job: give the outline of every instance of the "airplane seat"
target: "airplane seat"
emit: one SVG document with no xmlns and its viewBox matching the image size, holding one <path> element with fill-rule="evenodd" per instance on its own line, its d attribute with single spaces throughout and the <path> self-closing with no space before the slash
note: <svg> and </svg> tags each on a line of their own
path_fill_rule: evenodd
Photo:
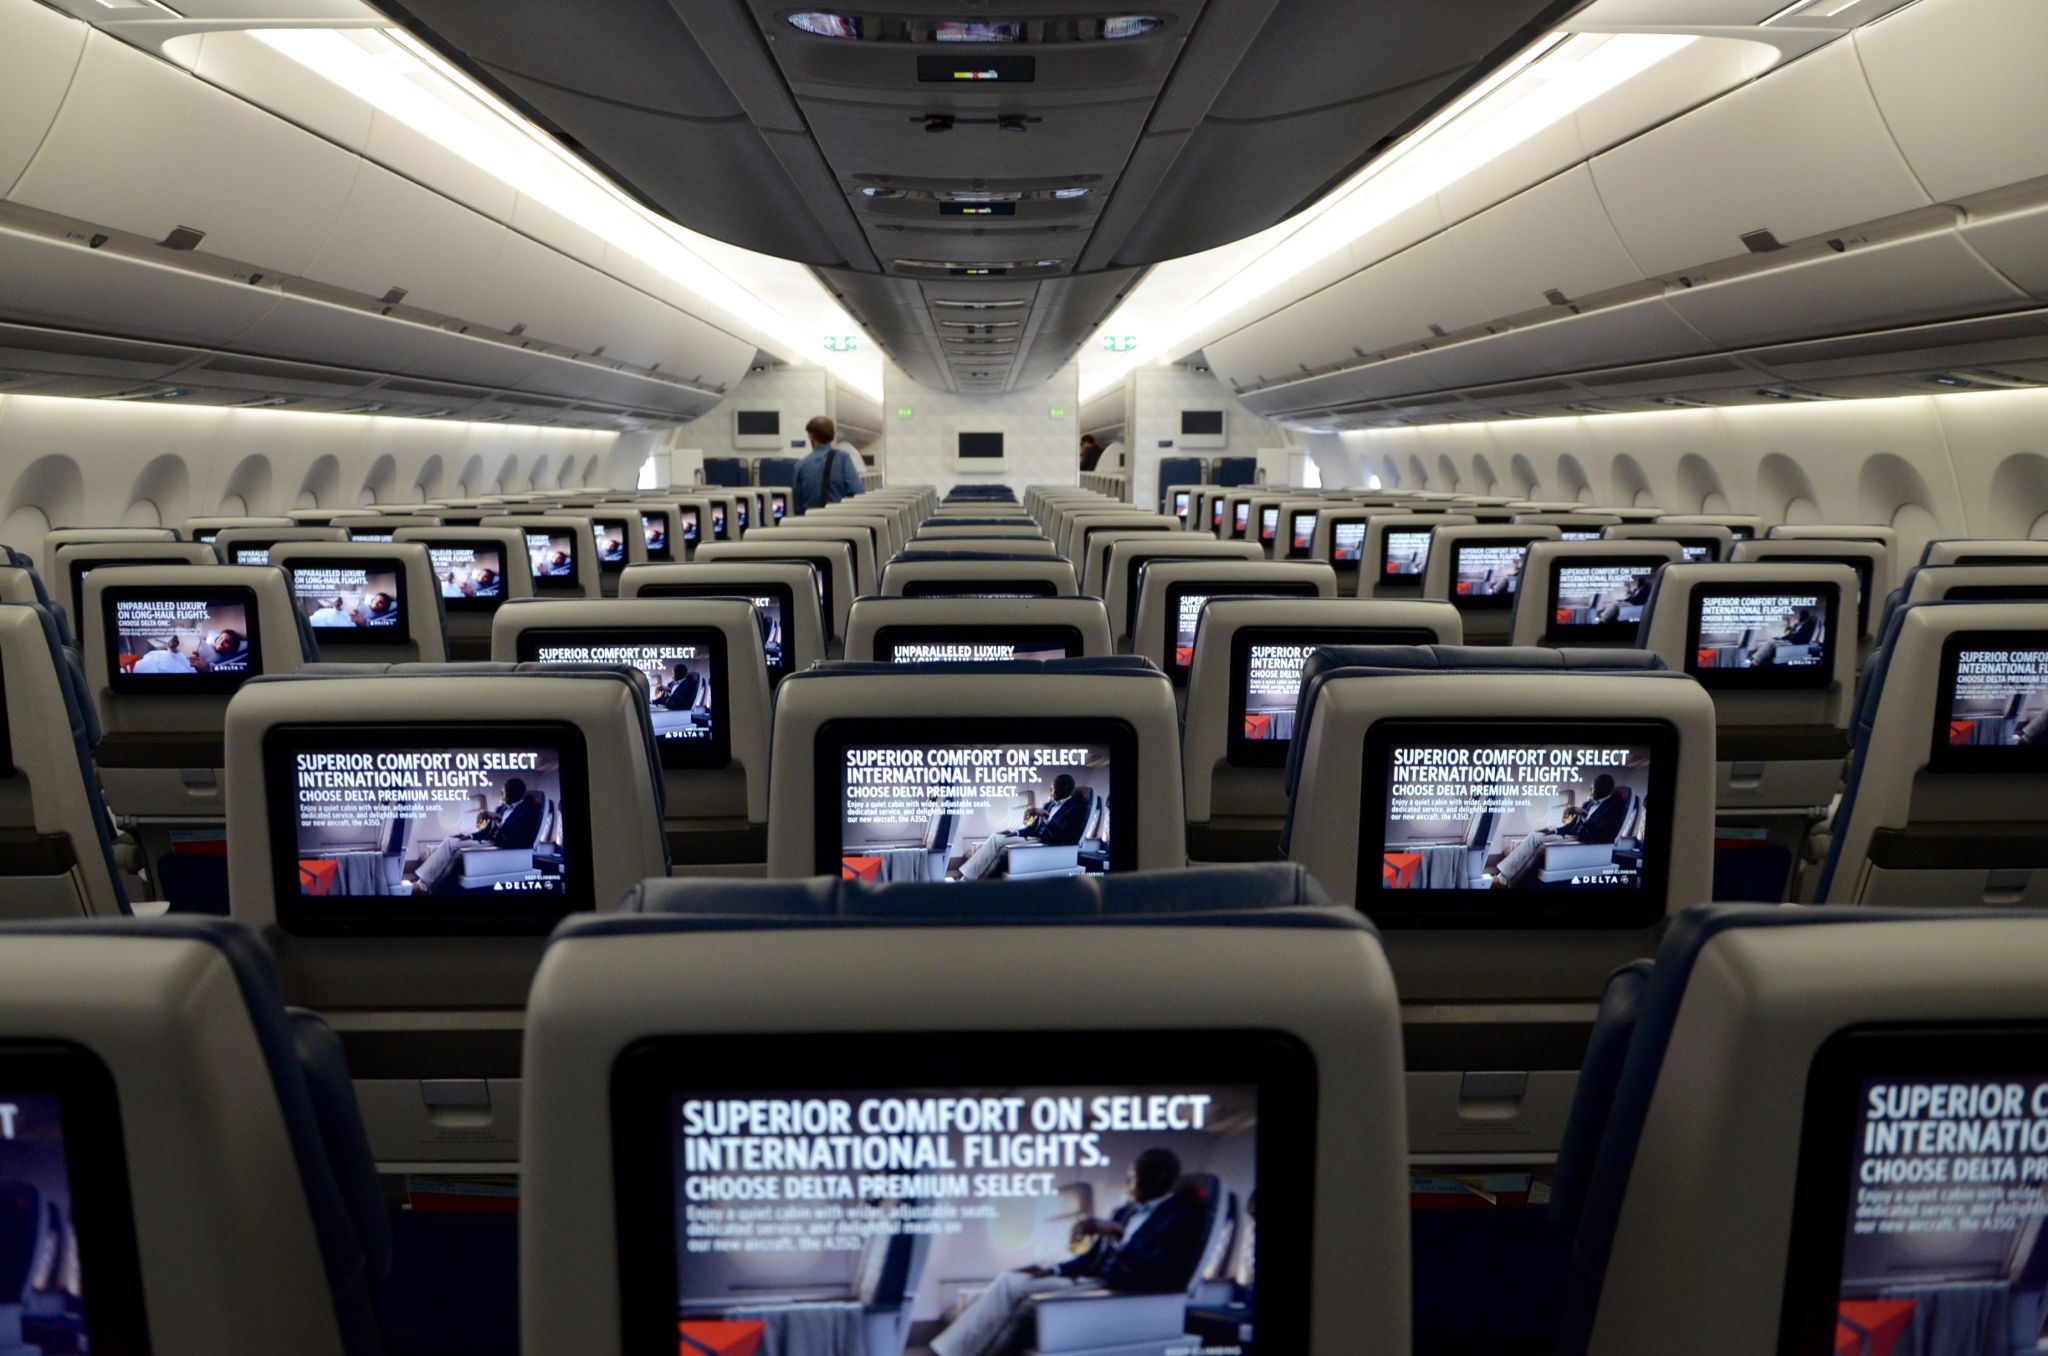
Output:
<svg viewBox="0 0 2048 1356">
<path fill-rule="evenodd" d="M 27 561 L 27 557 L 1 546 L 10 564 L 0 565 L 0 602 L 33 604 L 42 606 L 57 624 L 60 644 L 66 651 L 76 654 L 77 639 L 64 612 L 57 607 L 40 574 Z"/>
<path fill-rule="evenodd" d="M 1560 1354 L 1612 1356 L 1651 1349 L 1688 1356 L 1739 1350 L 2026 1351 L 2037 1343 L 2043 1284 L 2037 1210 L 1977 1216 L 1967 1261 L 1949 1236 L 1932 1240 L 1908 1218 L 1933 1193 L 1971 1190 L 1950 1170 L 2008 1171 L 2017 1190 L 2019 1158 L 1974 1135 L 2009 1124 L 2021 1144 L 2040 1138 L 2041 1035 L 2048 973 L 2041 956 L 2048 915 L 2003 909 L 1855 910 L 1714 905 L 1674 917 L 1634 1002 L 1636 1016 L 1586 1186 L 1571 1254 Z M 1939 1084 L 1946 1101 L 1910 1097 Z M 2009 1120 L 1971 1108 L 2013 1106 Z"/>
<path fill-rule="evenodd" d="M 357 1091 L 380 1163 L 500 1164 L 517 1158 L 518 1043 L 524 999 L 548 929 L 569 912 L 612 908 L 630 882 L 666 872 L 661 773 L 655 754 L 644 678 L 637 669 L 530 665 L 411 665 L 253 677 L 228 703 L 227 783 L 245 789 L 228 804 L 231 911 L 273 947 L 289 1000 L 322 1012 L 339 1031 L 357 1069 Z M 559 807 L 561 852 L 550 850 L 549 807 Z M 395 885 L 389 858 L 404 852 Z"/>
<path fill-rule="evenodd" d="M 506 603 L 534 597 L 534 581 L 529 567 L 525 537 L 518 529 L 444 525 L 439 527 L 402 527 L 393 532 L 394 542 L 421 545 L 427 552 L 435 590 L 440 595 L 448 662 L 470 662 L 490 659 L 492 624 L 496 611 Z"/>
<path fill-rule="evenodd" d="M 835 596 L 863 596 L 874 592 L 878 574 L 879 547 L 877 530 L 864 522 L 849 523 L 836 521 L 833 515 L 809 514 L 797 523 L 749 530 L 746 540 L 749 545 L 758 543 L 793 553 L 811 554 L 814 544 L 840 542 L 851 551 L 848 591 L 835 589 Z"/>
<path fill-rule="evenodd" d="M 229 699 L 242 682 L 259 673 L 293 673 L 314 657 L 282 571 L 273 568 L 217 565 L 156 564 L 95 568 L 85 585 L 84 686 L 104 728 L 93 759 L 107 803 L 140 850 L 149 896 L 177 912 L 228 913 L 223 732 Z"/>
<path fill-rule="evenodd" d="M 1902 560 L 1896 528 L 1885 525 L 1833 524 L 1775 524 L 1765 532 L 1765 541 L 1844 542 L 1870 543 L 1879 547 L 1878 566 L 1873 575 L 1872 589 L 1875 596 L 1881 598 L 1897 583 L 1898 575 L 1893 563 Z"/>
<path fill-rule="evenodd" d="M 2029 905 L 2048 899 L 2048 837 L 2043 837 L 2037 803 L 2048 740 L 2048 603 L 1988 601 L 1910 604 L 1894 615 L 1890 639 L 1869 674 L 1851 734 L 1850 769 L 1832 823 L 1815 897 L 1819 902 L 1901 906 Z"/>
<path fill-rule="evenodd" d="M 782 879 L 838 872 L 877 880 L 971 878 L 998 871 L 1007 857 L 1019 853 L 1012 870 L 1112 873 L 1186 865 L 1178 721 L 1169 684 L 1147 661 L 1124 657 L 1027 662 L 923 664 L 830 662 L 789 677 L 777 694 L 772 735 L 767 874 Z M 1082 851 L 1088 805 L 1073 794 L 1085 788 L 1107 799 L 1114 820 L 1104 853 Z M 932 876 L 932 823 L 948 813 L 961 816 L 955 850 L 963 855 Z"/>
<path fill-rule="evenodd" d="M 1253 456 L 1224 456 L 1213 459 L 1211 478 L 1213 483 L 1228 488 L 1254 484 L 1258 478 L 1257 458 Z"/>
<path fill-rule="evenodd" d="M 1173 487 L 1187 488 L 1206 483 L 1208 460 L 1199 457 L 1185 456 L 1163 456 L 1157 464 L 1155 484 L 1162 487 L 1159 497 L 1161 512 L 1171 513 L 1168 490 Z"/>
<path fill-rule="evenodd" d="M 1730 560 L 1734 563 L 1844 563 L 1856 570 L 1858 577 L 1854 632 L 1858 640 L 1857 669 L 1865 667 L 1876 645 L 1890 583 L 1889 557 L 1884 542 L 1850 537 L 1815 536 L 1775 537 L 1767 539 L 1737 540 Z"/>
<path fill-rule="evenodd" d="M 223 920 L 100 919 L 0 925 L 0 1081 L 8 1090 L 10 1156 L 29 1170 L 42 1198 L 42 1238 L 55 1257 L 45 1289 L 15 1311 L 11 1350 L 290 1351 L 315 1356 L 373 1356 L 383 1348 L 373 1303 L 390 1265 L 388 1224 L 339 1052 L 316 1016 L 285 1009 L 273 960 L 249 931 Z M 219 1277 L 261 1276 L 222 1304 Z"/>
<path fill-rule="evenodd" d="M 1083 597 L 1017 598 L 913 598 L 881 596 L 856 599 L 850 612 L 845 658 L 856 661 L 941 663 L 983 660 L 1101 657 L 1114 654 L 1107 612 L 1099 599 Z"/>
<path fill-rule="evenodd" d="M 1625 646 L 1634 643 L 1660 568 L 1682 561 L 1682 550 L 1676 543 L 1660 541 L 1559 540 L 1534 542 L 1529 546 L 1511 609 L 1509 644 L 1516 646 L 1550 645 L 1558 647 Z"/>
<path fill-rule="evenodd" d="M 1936 538 L 1926 543 L 1917 561 L 1917 566 L 2025 566 L 2048 565 L 2048 541 L 2037 539 Z"/>
<path fill-rule="evenodd" d="M 1876 631 L 1876 649 L 1885 646 L 1894 614 L 1904 604 L 1947 600 L 1952 597 L 1960 601 L 1978 601 L 1998 599 L 2048 600 L 2048 552 L 2040 556 L 2016 558 L 2036 563 L 1982 564 L 1920 564 L 1908 570 L 1899 587 L 1887 597 Z"/>
<path fill-rule="evenodd" d="M 902 548 L 881 564 L 884 569 L 893 560 L 927 558 L 952 554 L 982 554 L 995 557 L 1036 558 L 1056 558 L 1053 542 L 1041 537 L 1007 536 L 928 536 L 921 534 L 905 543 Z"/>
<path fill-rule="evenodd" d="M 1421 599 L 1429 555 L 1439 528 L 1480 525 L 1477 517 L 1468 512 L 1424 513 L 1405 507 L 1368 514 L 1353 591 L 1361 598 Z"/>
<path fill-rule="evenodd" d="M 54 580 L 63 577 L 57 566 L 57 554 L 66 546 L 80 544 L 96 544 L 109 545 L 143 543 L 177 543 L 181 540 L 178 531 L 172 528 L 74 526 L 53 529 L 45 533 L 39 553 L 26 563 L 42 571 Z"/>
<path fill-rule="evenodd" d="M 673 869 L 696 873 L 734 874 L 758 868 L 765 857 L 768 814 L 768 738 L 772 715 L 760 615 L 749 599 L 739 597 L 671 599 L 638 594 L 593 607 L 583 602 L 528 600 L 500 609 L 495 618 L 494 647 L 501 662 L 631 663 L 647 675 L 649 712 L 665 783 L 665 825 Z M 714 566 L 668 566 L 689 576 Z"/>
<path fill-rule="evenodd" d="M 449 660 L 443 599 L 428 547 L 419 542 L 279 543 L 270 550 L 270 565 L 282 569 L 291 588 L 295 610 L 304 618 L 315 640 L 316 654 L 332 662 L 391 663 L 441 663 Z"/>
<path fill-rule="evenodd" d="M 805 669 L 827 657 L 828 628 L 819 605 L 816 569 L 806 561 L 772 558 L 630 567 L 621 582 L 620 600 L 742 598 L 756 606 L 763 654 L 771 691 L 790 673 Z"/>
<path fill-rule="evenodd" d="M 1185 1351 L 1237 1200 L 1260 1194 L 1259 1235 L 1275 1264 L 1232 1318 L 1278 1350 L 1407 1348 L 1409 1307 L 1396 1002 L 1369 923 L 1329 904 L 1299 869 L 1273 866 L 979 886 L 875 885 L 843 880 L 645 881 L 615 917 L 566 924 L 553 939 L 534 988 L 527 1066 L 528 1168 L 522 1205 L 520 1314 L 527 1351 L 625 1352 L 636 1333 L 689 1341 L 754 1340 L 780 1350 L 796 1330 L 837 1334 L 836 1351 L 925 1349 L 944 1328 L 1011 1317 L 1031 1352 Z M 864 1245 L 809 1287 L 760 1292 L 732 1267 L 707 1267 L 685 1246 L 678 1197 L 714 1173 L 690 1120 L 732 1105 L 697 1093 L 729 1088 L 758 1108 L 844 1104 L 848 1114 L 876 1114 L 904 1088 L 931 1100 L 956 1083 L 963 1056 L 973 1063 L 977 1096 L 1014 1096 L 1021 1125 L 1049 1093 L 1114 1093 L 1137 1067 L 1163 1092 L 1188 1068 L 1217 1114 L 1154 1120 L 1102 1139 L 1105 1162 L 1005 1188 L 1031 1194 L 1040 1229 L 888 1230 L 895 1254 Z M 1066 1262 L 1070 1221 L 1107 1213 L 1128 1166 L 1151 1148 L 1172 1152 L 1155 1262 L 1133 1261 L 1132 1284 L 1051 1281 L 1034 1302 L 1001 1277 L 1028 1262 Z M 974 1186 L 923 1173 L 877 1191 L 876 1209 L 969 1206 Z M 866 1283 L 900 1262 L 909 1321 L 868 1311 L 897 1290 Z M 1283 1092 L 1306 1077 L 1315 1083 L 1314 1111 Z M 1214 972 L 1234 979 L 1194 994 L 1184 977 Z M 1107 1271 L 1101 1249 L 1074 1269 L 1085 1279 Z M 1309 1199 L 1342 1199 L 1346 1209 L 1305 1212 Z M 1251 1158 L 1268 1174 L 1301 1173 L 1292 1183 L 1257 1180 Z M 901 1238 L 929 1239 L 921 1267 Z M 894 1032 L 884 1055 L 864 1032 Z M 963 1133 L 942 1133 L 957 1162 Z"/>
<path fill-rule="evenodd" d="M 1381 925 L 1408 1012 L 1410 1147 L 1416 1153 L 1553 1153 L 1560 1143 L 1591 1010 L 1611 970 L 1651 951 L 1668 915 L 1709 895 L 1712 885 L 1712 704 L 1697 683 L 1642 650 L 1371 646 L 1319 648 L 1305 663 L 1287 772 L 1292 795 L 1281 850 Z"/>
<path fill-rule="evenodd" d="M 0 912 L 13 919 L 128 914 L 131 906 L 114 853 L 115 832 L 93 764 L 93 750 L 101 732 L 90 700 L 59 640 L 55 616 L 37 604 L 0 603 L 0 694 L 4 694 L 5 739 L 0 741 L 0 765 L 15 775 L 0 777 L 0 876 L 7 881 Z"/>
<path fill-rule="evenodd" d="M 590 518 L 572 513 L 526 512 L 514 511 L 485 517 L 479 525 L 488 528 L 512 528 L 522 533 L 526 545 L 524 556 L 534 595 L 597 598 L 604 596 L 601 565 L 597 558 L 597 545 Z M 517 560 L 506 561 L 508 570 L 518 570 Z"/>
<path fill-rule="evenodd" d="M 1128 652 L 1135 651 L 1133 628 L 1140 610 L 1141 591 L 1150 563 L 1162 561 L 1264 562 L 1264 556 L 1249 542 L 1220 541 L 1200 536 L 1194 539 L 1147 532 L 1130 536 L 1114 532 L 1096 534 L 1088 575 L 1083 584 L 1083 591 L 1105 599 L 1112 634 L 1118 646 Z"/>
<path fill-rule="evenodd" d="M 50 579 L 59 610 L 65 615 L 69 634 L 75 638 L 82 637 L 86 624 L 81 616 L 87 577 L 98 568 L 121 565 L 173 564 L 217 565 L 222 562 L 214 547 L 201 543 L 143 540 L 91 541 L 75 540 L 55 547 Z"/>
<path fill-rule="evenodd" d="M 1424 599 L 1451 602 L 1462 613 L 1467 644 L 1479 645 L 1508 644 L 1512 636 L 1515 598 L 1525 578 L 1527 548 L 1539 541 L 1561 541 L 1563 529 L 1549 524 L 1439 525 L 1431 534 L 1421 593 Z"/>
<path fill-rule="evenodd" d="M 755 461 L 756 478 L 754 483 L 764 487 L 777 487 L 788 488 L 793 486 L 793 476 L 800 459 L 789 457 L 762 457 Z"/>
<path fill-rule="evenodd" d="M 981 553 L 905 553 L 901 553 L 884 568 L 879 585 L 881 597 L 975 597 L 980 596 L 1071 597 L 1080 594 L 1072 563 L 1056 557 L 1035 558 Z"/>
<path fill-rule="evenodd" d="M 806 566 L 816 571 L 818 582 L 811 587 L 818 596 L 828 644 L 843 641 L 852 600 L 869 592 L 861 586 L 853 541 L 822 532 L 815 537 L 799 537 L 786 528 L 749 534 L 744 542 L 711 543 L 698 549 L 693 563 L 706 565 L 757 562 L 786 562 Z"/>
<path fill-rule="evenodd" d="M 1177 686 L 1184 689 L 1193 657 L 1199 623 L 1208 601 L 1225 597 L 1266 597 L 1276 599 L 1336 599 L 1337 581 L 1333 567 L 1321 562 L 1206 557 L 1186 560 L 1159 559 L 1149 562 L 1143 571 L 1129 637 L 1133 654 L 1159 666 Z"/>
<path fill-rule="evenodd" d="M 739 457 L 707 456 L 703 458 L 700 483 L 711 486 L 730 487 L 743 487 L 752 484 L 746 460 Z"/>
<path fill-rule="evenodd" d="M 1311 649 L 1324 645 L 1421 644 L 1458 645 L 1462 635 L 1458 614 L 1448 604 L 1330 597 L 1308 599 L 1215 597 L 1200 608 L 1189 665 L 1183 739 L 1190 859 L 1198 861 L 1275 859 L 1288 804 L 1284 765 L 1293 736 L 1301 667 Z M 1139 611 L 1163 615 L 1163 600 L 1148 598 Z M 1270 563 L 1257 569 L 1287 569 Z"/>
</svg>

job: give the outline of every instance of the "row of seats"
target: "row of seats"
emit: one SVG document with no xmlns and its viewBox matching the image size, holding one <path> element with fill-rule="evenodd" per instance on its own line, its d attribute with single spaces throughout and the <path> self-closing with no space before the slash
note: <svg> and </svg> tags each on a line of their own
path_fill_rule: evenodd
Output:
<svg viewBox="0 0 2048 1356">
<path fill-rule="evenodd" d="M 1702 908 L 1676 916 L 1655 952 L 1608 981 L 1546 1210 L 1438 1214 L 1414 1210 L 1403 1122 L 1402 991 L 1375 928 L 1294 868 L 1238 867 L 1004 887 L 650 881 L 618 913 L 563 923 L 549 943 L 529 1000 L 519 1251 L 522 1350 L 631 1353 L 683 1338 L 682 1349 L 934 1351 L 999 1309 L 1033 1352 L 1464 1350 L 1518 1336 L 1565 1354 L 1748 1350 L 2021 1350 L 2034 1339 L 2048 1287 L 2022 1173 L 2048 1123 L 2041 1041 L 2048 914 Z M 0 1319 L 45 1350 L 377 1352 L 394 1245 L 338 1045 L 318 1018 L 286 1009 L 270 955 L 239 925 L 164 919 L 6 925 L 0 1022 L 9 1168 L 22 1183 L 0 1191 Z M 924 1136 L 951 1155 L 991 1153 L 988 1126 L 1058 1122 L 1066 1105 L 1098 1129 L 1066 1151 L 1141 1175 L 1170 1161 L 1162 1238 L 1189 1241 L 1153 1267 L 1148 1286 L 1004 1283 L 1000 1268 L 1047 1257 L 1047 1242 L 996 1226 L 1023 1175 L 875 1174 L 853 1226 L 829 1168 L 764 1170 L 761 1152 L 883 1155 L 893 1117 L 930 1117 Z M 2011 1173 L 1960 1215 L 1983 1262 L 1943 1265 L 1899 1184 Z M 763 1284 L 747 1263 L 779 1257 L 815 1268 L 801 1281 Z M 219 1276 L 264 1277 L 221 1304 Z M 1449 1243 L 1496 1247 L 1488 1269 Z M 1048 1178 L 1101 1177 L 1070 1162 Z M 793 1193 L 755 1209 L 768 1182 Z"/>
</svg>

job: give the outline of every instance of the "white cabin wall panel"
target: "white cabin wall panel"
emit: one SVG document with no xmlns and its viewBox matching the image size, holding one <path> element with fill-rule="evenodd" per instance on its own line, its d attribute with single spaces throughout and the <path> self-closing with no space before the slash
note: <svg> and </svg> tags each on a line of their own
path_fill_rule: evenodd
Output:
<svg viewBox="0 0 2048 1356">
<path fill-rule="evenodd" d="M 1665 275 L 1744 252 L 1743 234 L 1768 229 L 1784 242 L 1925 206 L 1930 201 L 1891 141 L 1850 43 L 1839 41 L 1685 116 L 1604 153 L 1591 161 L 1596 184 L 1619 236 L 1646 276 Z"/>
<path fill-rule="evenodd" d="M 2048 390 L 2017 390 L 1936 397 L 1945 445 L 1950 453 L 1968 535 L 1991 537 L 2048 538 Z"/>
<path fill-rule="evenodd" d="M 804 426 L 810 419 L 831 409 L 834 396 L 830 374 L 822 368 L 807 366 L 771 366 L 757 373 L 744 370 L 729 394 L 681 433 L 684 440 L 702 456 L 723 457 L 803 456 L 808 449 Z M 779 449 L 739 449 L 733 445 L 737 436 L 735 413 L 740 410 L 774 410 L 778 413 L 783 446 Z"/>
<path fill-rule="evenodd" d="M 1903 156 L 1934 199 L 1946 201 L 2048 175 L 2048 79 L 2044 79 L 2043 57 L 2048 51 L 2048 7 L 2035 0 L 1925 0 L 1858 31 L 1853 38 L 1877 104 Z"/>
<path fill-rule="evenodd" d="M 1552 288 L 1573 299 L 1643 279 L 1642 274 L 1612 228 L 1586 165 L 1578 165 L 1450 229 L 1446 237 L 1485 318 L 1503 317 L 1546 305 L 1545 292 Z"/>
<path fill-rule="evenodd" d="M 965 394 L 922 386 L 890 363 L 884 367 L 883 409 L 888 412 L 879 462 L 893 485 L 933 484 L 942 495 L 956 484 L 1077 484 L 1079 430 L 1073 413 L 1078 409 L 1079 367 L 1070 362 L 1045 382 L 1025 390 L 993 394 Z M 962 473 L 952 465 L 956 434 L 964 427 L 973 431 L 1001 431 L 1005 435 L 1006 465 L 1000 472 Z M 906 406 L 914 411 L 910 419 L 897 418 L 893 412 Z M 1049 418 L 1052 408 L 1067 410 L 1066 418 Z"/>
<path fill-rule="evenodd" d="M 1293 441 L 1289 433 L 1251 411 L 1211 375 L 1180 366 L 1146 366 L 1131 373 L 1131 418 L 1122 438 L 1129 452 L 1128 467 L 1133 502 L 1141 507 L 1156 504 L 1164 488 L 1158 481 L 1159 463 L 1162 457 L 1197 456 L 1206 460 L 1229 456 L 1256 456 L 1269 484 L 1287 484 L 1285 447 Z M 1225 447 L 1186 452 L 1169 445 L 1178 442 L 1181 410 L 1184 405 L 1216 406 L 1225 409 Z"/>
<path fill-rule="evenodd" d="M 88 27 L 32 0 L 7 0 L 0 4 L 0 79 L 0 194 L 6 193 L 30 162 L 56 118 L 84 48 Z"/>
<path fill-rule="evenodd" d="M 300 273 L 313 260 L 340 215 L 358 164 L 358 157 L 111 37 L 95 33 L 89 40 L 64 106 L 41 149 L 8 196 L 11 201 L 159 240 L 181 225 L 205 231 L 204 251 L 275 272 Z"/>
<path fill-rule="evenodd" d="M 469 315 L 508 233 L 502 225 L 377 166 L 363 163 L 340 216 L 323 249 L 305 271 L 307 277 L 372 297 L 381 297 L 391 288 L 403 288 L 405 305 L 456 317 Z"/>
<path fill-rule="evenodd" d="M 2010 309 L 2028 304 L 2028 297 L 1991 269 L 1949 229 L 1930 234 L 1863 247 L 1782 268 L 1667 293 L 1671 310 L 1722 348 L 1732 348 Z"/>
</svg>

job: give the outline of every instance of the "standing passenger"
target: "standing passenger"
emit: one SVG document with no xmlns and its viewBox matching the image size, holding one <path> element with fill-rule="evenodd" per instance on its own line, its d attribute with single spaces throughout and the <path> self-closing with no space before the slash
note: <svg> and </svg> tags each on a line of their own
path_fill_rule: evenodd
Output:
<svg viewBox="0 0 2048 1356">
<path fill-rule="evenodd" d="M 791 509 L 798 514 L 833 504 L 862 492 L 860 470 L 852 452 L 833 446 L 837 428 L 831 418 L 819 416 L 807 422 L 806 431 L 811 447 L 809 454 L 799 462 L 792 476 Z"/>
</svg>

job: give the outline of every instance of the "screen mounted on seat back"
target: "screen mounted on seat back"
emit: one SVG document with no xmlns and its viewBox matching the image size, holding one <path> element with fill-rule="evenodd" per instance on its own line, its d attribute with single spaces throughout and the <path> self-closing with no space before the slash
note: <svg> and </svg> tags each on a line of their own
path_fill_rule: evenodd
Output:
<svg viewBox="0 0 2048 1356">
<path fill-rule="evenodd" d="M 231 693 L 249 677 L 261 672 L 256 596 L 252 590 L 238 586 L 200 586 L 122 585 L 102 590 L 103 624 L 110 688 L 119 695 L 175 695 L 187 693 Z"/>
<path fill-rule="evenodd" d="M 1013 720 L 840 720 L 827 723 L 816 736 L 816 865 L 819 873 L 872 881 L 1017 879 L 1096 874 L 1135 867 L 1135 735 L 1121 720 L 1030 717 Z"/>
<path fill-rule="evenodd" d="M 1481 539 L 1457 543 L 1453 549 L 1451 594 L 1454 605 L 1462 609 L 1504 609 L 1512 606 L 1518 589 L 1529 546 L 1529 540 Z"/>
<path fill-rule="evenodd" d="M 1824 687 L 1833 681 L 1836 624 L 1841 612 L 1838 586 L 1829 583 L 1787 584 L 1769 586 L 1706 584 L 1696 586 L 1690 602 L 1685 671 L 1707 687 L 1730 689 L 1790 689 Z"/>
<path fill-rule="evenodd" d="M 530 629 L 518 633 L 518 661 L 581 666 L 623 666 L 638 669 L 647 681 L 650 723 L 663 766 L 679 768 L 722 768 L 729 764 L 730 731 L 725 716 L 728 695 L 724 632 L 706 627 Z"/>
<path fill-rule="evenodd" d="M 1232 634 L 1227 746 L 1229 763 L 1241 767 L 1278 767 L 1286 764 L 1294 730 L 1302 672 L 1311 653 L 1320 646 L 1395 645 L 1421 646 L 1436 643 L 1436 633 L 1422 628 L 1378 627 L 1245 626 Z"/>
<path fill-rule="evenodd" d="M 1307 580 L 1284 583 L 1251 582 L 1205 583 L 1198 581 L 1182 581 L 1167 586 L 1165 600 L 1165 670 L 1176 685 L 1185 685 L 1193 657 L 1196 636 L 1203 608 L 1210 599 L 1220 597 L 1270 597 L 1303 598 L 1320 596 L 1317 586 Z"/>
<path fill-rule="evenodd" d="M 1627 644 L 1633 641 L 1648 602 L 1657 570 L 1666 562 L 1660 557 L 1608 557 L 1559 557 L 1550 562 L 1552 610 L 1546 626 L 1546 639 L 1555 642 L 1612 643 Z"/>
<path fill-rule="evenodd" d="M 1963 632 L 1950 635 L 1944 642 L 1936 696 L 1936 719 L 1929 765 L 1937 773 L 2048 773 L 2048 632 Z"/>
<path fill-rule="evenodd" d="M 874 655 L 881 662 L 929 664 L 977 662 L 1037 662 L 1082 656 L 1083 643 L 1077 627 L 1062 625 L 1032 624 L 1011 626 L 989 625 L 980 626 L 893 624 L 878 628 L 874 640 Z"/>
<path fill-rule="evenodd" d="M 793 616 L 794 592 L 789 584 L 778 581 L 727 585 L 713 583 L 701 584 L 665 583 L 646 586 L 638 596 L 650 598 L 740 598 L 754 605 L 762 637 L 764 661 L 772 689 L 793 667 L 793 643 L 787 629 Z"/>
<path fill-rule="evenodd" d="M 404 645 L 411 638 L 406 614 L 403 566 L 399 561 L 303 557 L 292 560 L 288 571 L 295 604 L 312 629 L 319 644 Z"/>
<path fill-rule="evenodd" d="M 494 611 L 505 599 L 504 550 L 496 540 L 449 538 L 424 540 L 443 608 L 452 613 Z"/>
<path fill-rule="evenodd" d="M 1112 1350 L 1060 1342 L 1124 1332 L 1153 1339 L 1112 1349 L 1223 1355 L 1307 1351 L 1316 1089 L 1314 1057 L 1297 1040 L 1274 1032 L 1085 1031 L 834 1034 L 645 1040 L 623 1050 L 611 1068 L 610 1101 L 624 1352 L 637 1356 L 714 1351 L 871 1352 L 859 1333 L 883 1328 L 889 1353 L 916 1322 L 916 1350 L 986 1350 L 990 1331 L 1013 1332 L 1016 1350 Z"/>
<path fill-rule="evenodd" d="M 1654 721 L 1482 722 L 1387 719 L 1372 725 L 1363 748 L 1357 895 L 1360 907 L 1383 925 L 1410 927 L 1644 927 L 1663 916 L 1670 849 L 1671 788 L 1675 779 L 1676 734 L 1668 724 Z"/>
</svg>

